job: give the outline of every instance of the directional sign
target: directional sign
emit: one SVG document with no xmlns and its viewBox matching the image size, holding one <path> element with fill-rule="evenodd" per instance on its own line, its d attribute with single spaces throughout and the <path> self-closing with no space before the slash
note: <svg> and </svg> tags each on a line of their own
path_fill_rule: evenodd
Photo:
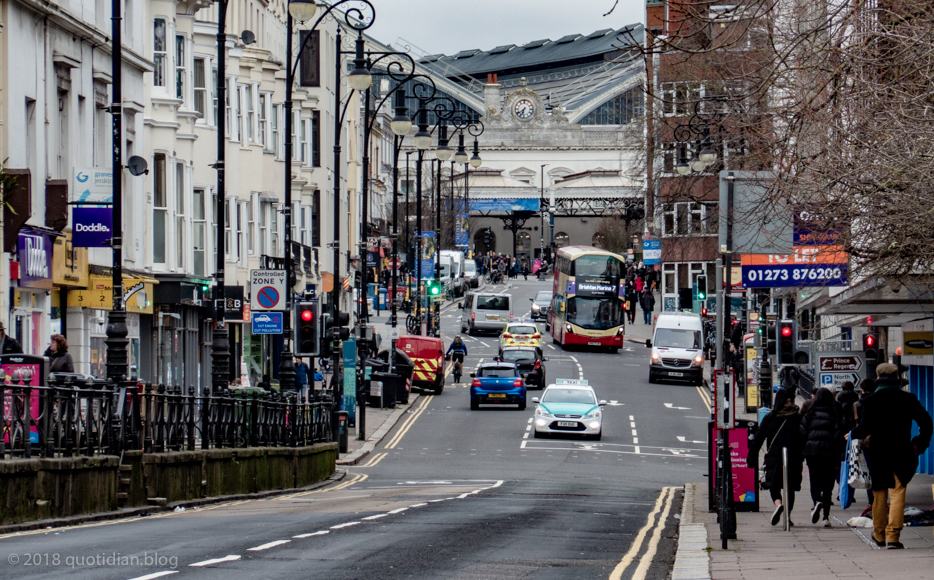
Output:
<svg viewBox="0 0 934 580">
<path fill-rule="evenodd" d="M 252 311 L 280 311 L 285 310 L 286 294 L 286 270 L 279 270 L 258 269 L 260 270 L 251 270 L 251 301 L 250 306 Z"/>
<path fill-rule="evenodd" d="M 257 312 L 252 315 L 252 334 L 283 334 L 283 313 L 279 312 Z"/>
<path fill-rule="evenodd" d="M 820 386 L 838 391 L 844 382 L 851 381 L 857 386 L 862 379 L 867 378 L 863 358 L 863 353 L 856 351 L 838 351 L 834 352 L 821 352 L 817 354 L 816 369 Z"/>
</svg>

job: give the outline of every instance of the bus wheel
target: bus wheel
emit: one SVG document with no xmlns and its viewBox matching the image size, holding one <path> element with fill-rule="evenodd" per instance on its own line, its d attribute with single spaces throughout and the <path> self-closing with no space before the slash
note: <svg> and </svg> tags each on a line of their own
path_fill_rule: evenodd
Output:
<svg viewBox="0 0 934 580">
<path fill-rule="evenodd" d="M 617 354 L 619 351 L 620 350 L 619 347 L 612 347 L 608 350 L 613 354 Z"/>
</svg>

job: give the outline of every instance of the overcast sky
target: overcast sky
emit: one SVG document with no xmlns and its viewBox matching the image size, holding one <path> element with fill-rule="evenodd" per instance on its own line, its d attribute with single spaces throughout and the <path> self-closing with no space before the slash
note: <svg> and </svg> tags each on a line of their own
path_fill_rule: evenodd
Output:
<svg viewBox="0 0 934 580">
<path fill-rule="evenodd" d="M 408 42 L 416 56 L 439 53 L 450 54 L 469 49 L 488 50 L 500 45 L 511 44 L 521 45 L 531 41 L 546 38 L 557 39 L 568 34 L 580 33 L 585 35 L 604 28 L 620 28 L 626 25 L 644 21 L 645 0 L 621 0 L 611 15 L 603 17 L 613 6 L 615 0 L 371 0 L 376 9 L 376 22 L 367 32 L 379 41 L 392 44 L 398 49 Z"/>
</svg>

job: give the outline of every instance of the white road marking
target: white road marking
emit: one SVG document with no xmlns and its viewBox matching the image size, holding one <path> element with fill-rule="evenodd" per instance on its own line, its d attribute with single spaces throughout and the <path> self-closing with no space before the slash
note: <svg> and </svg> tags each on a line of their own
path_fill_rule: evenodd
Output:
<svg viewBox="0 0 934 580">
<path fill-rule="evenodd" d="M 340 529 L 357 525 L 361 522 L 357 521 L 352 521 L 354 522 L 349 522 L 333 526 L 332 525 L 330 529 Z"/>
<path fill-rule="evenodd" d="M 686 407 L 676 407 L 672 405 L 674 404 L 668 403 L 664 403 L 664 406 L 669 409 L 680 410 L 690 410 L 690 408 Z"/>
<path fill-rule="evenodd" d="M 161 577 L 177 573 L 179 571 L 175 570 L 173 571 L 163 571 L 150 574 L 143 576 L 137 577 L 130 580 L 150 580 Z"/>
<path fill-rule="evenodd" d="M 689 442 L 695 444 L 704 444 L 707 442 L 705 441 L 699 441 L 695 440 L 687 441 L 685 437 L 680 436 L 676 436 L 676 437 L 680 443 Z"/>
<path fill-rule="evenodd" d="M 527 432 L 523 434 L 523 440 L 527 440 L 529 436 L 529 432 Z"/>
<path fill-rule="evenodd" d="M 387 512 L 389 514 L 396 514 L 401 513 L 408 510 L 409 508 L 405 507 L 407 508 L 400 508 Z"/>
<path fill-rule="evenodd" d="M 527 441 L 525 440 L 523 440 L 520 445 L 520 449 L 525 449 L 526 447 Z"/>
<path fill-rule="evenodd" d="M 288 543 L 292 540 L 279 540 L 271 542 L 259 546 L 247 549 L 249 551 L 261 551 L 265 550 L 284 544 Z"/>
<path fill-rule="evenodd" d="M 477 341 L 484 345 L 483 346 L 488 348 L 490 345 L 480 340 Z"/>
<path fill-rule="evenodd" d="M 418 503 L 420 504 L 415 504 L 408 507 L 413 508 L 417 508 L 429 505 L 426 503 Z"/>
<path fill-rule="evenodd" d="M 552 350 L 558 350 L 555 347 L 550 344 L 545 345 Z"/>
<path fill-rule="evenodd" d="M 316 536 L 325 535 L 329 533 L 329 529 L 315 532 L 297 535 L 293 536 L 293 539 L 301 539 Z M 382 518 L 385 514 L 380 515 Z M 369 519 L 368 517 L 363 519 Z"/>
<path fill-rule="evenodd" d="M 620 403 L 616 400 L 612 400 L 607 404 L 610 406 L 622 406 L 626 405 L 624 403 Z"/>
<path fill-rule="evenodd" d="M 189 565 L 189 567 L 203 567 L 225 562 L 240 560 L 241 556 L 239 555 L 229 555 L 222 558 L 211 559 L 200 562 L 194 563 Z"/>
<path fill-rule="evenodd" d="M 533 418 L 529 418 L 527 422 L 529 424 L 531 424 L 533 422 Z"/>
<path fill-rule="evenodd" d="M 637 430 L 633 429 L 632 430 L 632 435 L 633 437 L 637 437 L 638 435 Z"/>
<path fill-rule="evenodd" d="M 375 515 L 362 518 L 362 520 L 368 520 L 366 521 L 379 519 L 385 517 L 389 515 L 384 513 L 385 514 L 377 514 Z"/>
<path fill-rule="evenodd" d="M 634 437 L 633 441 L 634 445 L 638 445 L 639 441 L 638 442 L 638 437 Z"/>
</svg>

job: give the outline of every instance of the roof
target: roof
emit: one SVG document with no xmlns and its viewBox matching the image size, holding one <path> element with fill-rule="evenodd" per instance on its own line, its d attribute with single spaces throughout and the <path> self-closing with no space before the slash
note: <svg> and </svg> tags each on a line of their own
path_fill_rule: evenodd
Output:
<svg viewBox="0 0 934 580">
<path fill-rule="evenodd" d="M 601 170 L 594 170 L 565 176 L 562 181 L 558 182 L 553 186 L 556 190 L 566 188 L 611 187 L 638 187 L 640 183 L 630 178 L 621 175 L 619 171 Z"/>
<path fill-rule="evenodd" d="M 491 73 L 505 74 L 509 71 L 520 70 L 534 70 L 538 68 L 553 68 L 555 63 L 586 60 L 602 61 L 605 54 L 617 52 L 622 47 L 633 42 L 642 44 L 644 30 L 641 24 L 631 24 L 616 30 L 604 29 L 585 36 L 577 34 L 564 36 L 557 41 L 542 39 L 530 42 L 523 46 L 505 45 L 486 51 L 463 51 L 451 56 L 443 56 L 435 60 L 434 56 L 419 60 L 423 64 L 430 64 L 430 68 L 440 64 L 450 63 L 462 74 L 476 77 Z M 474 52 L 467 59 L 462 56 L 467 52 Z"/>
<path fill-rule="evenodd" d="M 580 257 L 585 254 L 608 256 L 613 256 L 624 262 L 623 256 L 591 246 L 566 246 L 559 249 L 558 252 L 559 256 L 562 255 L 572 260 Z"/>
</svg>

